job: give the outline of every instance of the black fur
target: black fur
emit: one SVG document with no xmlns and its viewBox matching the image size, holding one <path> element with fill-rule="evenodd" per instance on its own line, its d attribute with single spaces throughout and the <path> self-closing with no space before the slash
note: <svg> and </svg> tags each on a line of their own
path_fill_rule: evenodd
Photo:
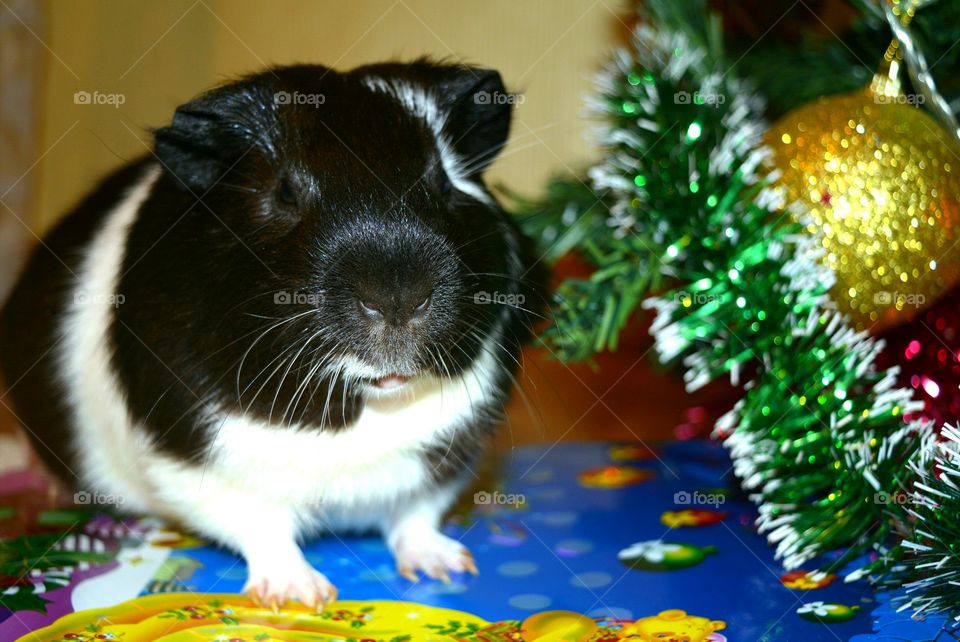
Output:
<svg viewBox="0 0 960 642">
<path fill-rule="evenodd" d="M 511 107 L 476 101 L 477 91 L 504 91 L 497 72 L 420 61 L 409 65 L 374 65 L 343 73 L 312 65 L 276 68 L 215 89 L 178 108 L 171 124 L 155 132 L 155 157 L 120 170 L 68 217 L 34 255 L 4 313 L 2 361 L 18 407 L 27 424 L 61 456 L 69 430 L 50 356 L 27 374 L 30 364 L 55 344 L 55 326 L 74 282 L 55 257 L 74 262 L 108 209 L 151 161 L 164 168 L 131 228 L 118 290 L 124 297 L 109 332 L 114 364 L 133 418 L 145 426 L 161 449 L 183 459 L 199 461 L 217 425 L 210 408 L 282 423 L 297 423 L 321 430 L 346 430 L 363 405 L 361 396 L 315 366 L 321 360 L 351 354 L 387 373 L 457 375 L 480 355 L 483 340 L 502 324 L 496 356 L 506 367 L 500 386 L 505 400 L 521 346 L 542 306 L 544 277 L 528 245 L 505 212 L 457 191 L 445 174 L 433 131 L 390 96 L 367 86 L 362 79 L 375 76 L 417 85 L 438 95 L 445 120 L 443 135 L 471 169 L 470 180 L 482 186 L 480 175 L 507 140 Z M 449 457 L 472 459 L 472 441 L 489 431 L 500 408 L 480 408 L 475 428 L 462 434 L 465 441 L 426 456 L 440 477 L 463 465 Z M 518 296 L 516 305 L 476 303 L 474 296 L 485 291 Z"/>
</svg>

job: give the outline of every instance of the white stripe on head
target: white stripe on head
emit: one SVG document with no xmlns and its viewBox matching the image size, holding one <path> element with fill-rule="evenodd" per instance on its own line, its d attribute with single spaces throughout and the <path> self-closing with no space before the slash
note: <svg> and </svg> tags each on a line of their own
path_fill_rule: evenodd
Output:
<svg viewBox="0 0 960 642">
<path fill-rule="evenodd" d="M 394 79 L 371 76 L 363 79 L 363 83 L 370 89 L 392 96 L 409 112 L 416 117 L 422 119 L 433 133 L 445 172 L 456 189 L 487 205 L 494 205 L 492 198 L 480 185 L 470 180 L 466 170 L 467 162 L 456 153 L 453 144 L 444 132 L 447 115 L 440 109 L 435 97 L 425 88 Z"/>
</svg>

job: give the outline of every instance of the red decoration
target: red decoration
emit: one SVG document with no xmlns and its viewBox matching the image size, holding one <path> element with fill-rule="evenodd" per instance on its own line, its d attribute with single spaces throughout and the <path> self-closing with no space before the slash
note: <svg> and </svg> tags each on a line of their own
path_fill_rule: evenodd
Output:
<svg viewBox="0 0 960 642">
<path fill-rule="evenodd" d="M 924 411 L 906 415 L 905 419 L 933 419 L 938 428 L 945 423 L 956 423 L 960 417 L 960 288 L 955 287 L 947 292 L 916 319 L 897 327 L 881 336 L 887 343 L 877 362 L 878 367 L 887 368 L 896 365 L 900 366 L 899 385 L 916 390 L 916 397 L 924 402 Z"/>
</svg>

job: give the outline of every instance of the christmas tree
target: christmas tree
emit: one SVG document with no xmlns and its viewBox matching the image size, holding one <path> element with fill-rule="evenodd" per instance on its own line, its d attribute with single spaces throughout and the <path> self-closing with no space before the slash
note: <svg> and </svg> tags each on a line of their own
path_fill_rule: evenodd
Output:
<svg viewBox="0 0 960 642">
<path fill-rule="evenodd" d="M 858 560 L 849 580 L 863 577 L 906 588 L 905 608 L 960 614 L 959 565 L 951 554 L 960 538 L 957 433 L 931 420 L 915 390 L 902 384 L 898 366 L 880 364 L 886 329 L 913 321 L 924 301 L 947 296 L 960 277 L 960 253 L 952 247 L 960 200 L 957 126 L 949 102 L 960 86 L 935 82 L 924 52 L 936 52 L 938 69 L 957 68 L 958 2 L 843 5 L 846 17 L 841 38 L 810 8 L 786 15 L 792 38 L 756 38 L 756 25 L 742 17 L 754 3 L 719 3 L 708 7 L 704 0 L 653 0 L 643 4 L 629 46 L 617 52 L 600 75 L 589 105 L 597 117 L 602 156 L 581 175 L 556 178 L 541 201 L 520 203 L 520 219 L 550 261 L 574 252 L 594 269 L 588 278 L 567 278 L 556 288 L 552 324 L 540 338 L 565 360 L 589 359 L 596 352 L 616 349 L 620 332 L 646 309 L 656 313 L 651 329 L 660 361 L 680 368 L 691 391 L 723 376 L 742 389 L 742 398 L 716 425 L 715 433 L 729 449 L 737 476 L 759 506 L 758 525 L 788 569 L 817 559 L 834 570 Z"/>
</svg>

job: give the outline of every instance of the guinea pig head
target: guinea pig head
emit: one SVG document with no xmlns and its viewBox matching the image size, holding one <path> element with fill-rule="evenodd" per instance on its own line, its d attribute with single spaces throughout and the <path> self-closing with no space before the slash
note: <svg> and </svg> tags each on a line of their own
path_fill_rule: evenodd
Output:
<svg viewBox="0 0 960 642">
<path fill-rule="evenodd" d="M 344 73 L 309 65 L 273 69 L 212 90 L 178 109 L 171 125 L 156 132 L 156 152 L 170 180 L 192 201 L 190 241 L 199 248 L 193 278 L 218 291 L 197 304 L 207 307 L 204 319 L 235 318 L 223 342 L 281 323 L 273 337 L 252 348 L 253 373 L 292 356 L 295 367 L 388 389 L 424 373 L 451 377 L 461 372 L 484 350 L 484 341 L 502 317 L 502 307 L 477 300 L 477 292 L 507 291 L 514 241 L 480 176 L 508 139 L 511 105 L 496 71 L 421 61 L 410 64 L 372 65 Z"/>
</svg>

